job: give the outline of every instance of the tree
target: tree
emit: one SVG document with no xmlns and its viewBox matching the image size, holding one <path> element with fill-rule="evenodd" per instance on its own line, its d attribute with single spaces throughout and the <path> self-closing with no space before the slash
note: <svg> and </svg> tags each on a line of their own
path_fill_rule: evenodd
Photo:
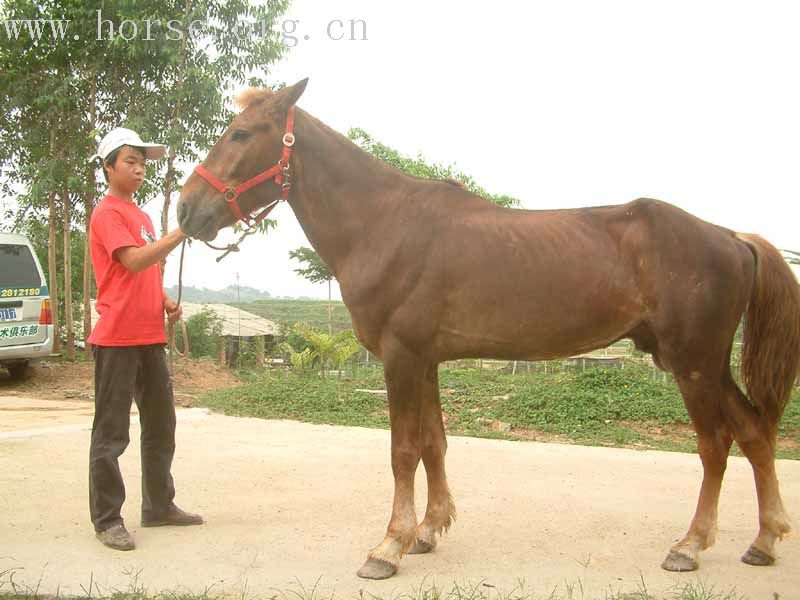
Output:
<svg viewBox="0 0 800 600">
<path fill-rule="evenodd" d="M 319 364 L 322 376 L 326 377 L 328 365 L 331 365 L 339 371 L 339 377 L 346 361 L 358 352 L 361 347 L 352 330 L 343 331 L 335 336 L 318 331 L 306 323 L 296 323 L 292 329 L 295 339 L 300 338 L 305 346 L 301 349 L 295 347 L 287 341 L 280 345 L 279 350 L 288 356 L 293 367 L 298 370 L 304 371 L 314 364 Z"/>
<path fill-rule="evenodd" d="M 334 367 L 338 370 L 340 378 L 345 363 L 353 356 L 359 352 L 361 346 L 355 335 L 354 331 L 350 329 L 341 332 L 334 337 L 334 347 L 332 359 Z"/>
<path fill-rule="evenodd" d="M 218 355 L 220 340 L 223 329 L 223 321 L 214 310 L 204 305 L 200 312 L 187 319 L 186 324 L 187 338 L 186 342 L 191 356 L 197 358 L 205 356 L 214 358 Z"/>
<path fill-rule="evenodd" d="M 333 274 L 325 263 L 313 249 L 304 246 L 289 252 L 290 258 L 298 260 L 302 263 L 306 263 L 308 267 L 295 269 L 295 272 L 302 276 L 309 281 L 313 283 L 317 283 L 328 282 L 328 335 L 333 336 L 332 317 L 331 283 L 334 278 Z"/>
<path fill-rule="evenodd" d="M 66 253 L 71 248 L 70 231 L 89 224 L 93 200 L 99 192 L 92 168 L 85 161 L 95 150 L 97 137 L 114 126 L 129 126 L 145 137 L 165 142 L 170 150 L 165 162 L 158 164 L 136 197 L 143 203 L 163 193 L 162 231 L 167 228 L 171 197 L 183 173 L 175 165 L 193 162 L 215 142 L 232 115 L 224 99 L 235 86 L 264 84 L 265 70 L 287 51 L 275 23 L 288 7 L 288 0 L 274 0 L 255 6 L 241 0 L 142 0 L 91 5 L 75 0 L 7 0 L 0 7 L 6 35 L 0 35 L 0 191 L 17 194 L 19 207 L 12 219 L 17 230 L 25 220 L 40 219 L 63 231 Z M 88 261 L 83 265 L 84 329 L 88 336 L 88 308 L 91 286 Z M 58 251 L 54 234 L 47 250 L 53 254 L 48 275 L 52 292 L 57 293 L 55 265 Z M 24 24 L 12 35 L 7 33 L 10 21 Z M 82 197 L 84 209 L 77 215 L 72 204 Z M 38 18 L 45 27 L 31 29 Z M 58 25 L 45 20 L 60 17 Z"/>
<path fill-rule="evenodd" d="M 353 128 L 348 131 L 348 137 L 361 147 L 365 151 L 415 177 L 431 179 L 451 180 L 458 183 L 471 192 L 504 207 L 519 206 L 519 200 L 510 196 L 491 194 L 477 184 L 472 177 L 458 170 L 453 166 L 427 162 L 420 154 L 414 158 L 403 155 L 396 150 L 379 142 L 371 137 L 367 132 L 359 128 Z"/>
</svg>

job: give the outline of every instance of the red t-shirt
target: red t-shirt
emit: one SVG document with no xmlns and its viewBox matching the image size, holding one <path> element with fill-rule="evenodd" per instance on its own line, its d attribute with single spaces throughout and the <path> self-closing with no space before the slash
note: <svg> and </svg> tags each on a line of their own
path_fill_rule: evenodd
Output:
<svg viewBox="0 0 800 600">
<path fill-rule="evenodd" d="M 134 203 L 107 194 L 93 211 L 89 229 L 91 258 L 98 290 L 96 308 L 100 317 L 88 339 L 91 344 L 102 346 L 128 346 L 166 343 L 164 319 L 162 274 L 158 264 L 153 265 L 138 273 L 133 273 L 120 263 L 113 253 L 120 248 L 134 246 L 140 247 L 156 240 L 152 220 Z"/>
</svg>

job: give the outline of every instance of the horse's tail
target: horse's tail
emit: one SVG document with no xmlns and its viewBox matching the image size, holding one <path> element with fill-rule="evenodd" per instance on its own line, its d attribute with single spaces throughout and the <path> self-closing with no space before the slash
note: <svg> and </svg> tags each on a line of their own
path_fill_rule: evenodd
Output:
<svg viewBox="0 0 800 600">
<path fill-rule="evenodd" d="M 800 287 L 792 271 L 778 250 L 760 236 L 748 234 L 737 234 L 738 238 L 748 245 L 755 257 L 755 283 L 744 320 L 744 337 L 741 361 L 741 372 L 749 397 L 770 429 L 774 433 L 790 397 L 793 385 L 800 369 Z"/>
</svg>

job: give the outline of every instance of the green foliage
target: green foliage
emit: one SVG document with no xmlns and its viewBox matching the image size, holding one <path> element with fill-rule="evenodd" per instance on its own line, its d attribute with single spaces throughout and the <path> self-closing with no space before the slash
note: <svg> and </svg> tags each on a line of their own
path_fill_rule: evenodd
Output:
<svg viewBox="0 0 800 600">
<path fill-rule="evenodd" d="M 650 369 L 629 364 L 625 369 L 591 369 L 575 373 L 557 373 L 549 378 L 532 378 L 508 400 L 499 403 L 492 412 L 496 418 L 507 420 L 516 426 L 579 435 L 604 429 L 607 421 L 657 421 L 661 423 L 689 422 L 679 391 L 671 378 L 668 382 L 654 381 L 649 377 Z"/>
<path fill-rule="evenodd" d="M 357 339 L 353 330 L 345 330 L 333 337 L 333 349 L 331 361 L 335 369 L 339 370 L 341 376 L 341 371 L 347 362 L 357 354 L 362 348 L 359 341 Z"/>
<path fill-rule="evenodd" d="M 171 196 L 184 174 L 181 165 L 191 165 L 216 141 L 232 115 L 225 98 L 231 90 L 244 84 L 264 85 L 261 75 L 286 52 L 276 22 L 288 7 L 288 0 L 273 0 L 261 4 L 220 0 L 146 0 L 89 4 L 72 0 L 8 0 L 2 3 L 2 19 L 40 20 L 59 19 L 66 30 L 62 35 L 46 25 L 37 41 L 25 27 L 18 36 L 8 35 L 4 26 L 0 40 L 0 194 L 15 201 L 2 217 L 4 229 L 25 230 L 39 222 L 59 230 L 63 213 L 69 207 L 72 229 L 85 229 L 89 210 L 75 210 L 99 196 L 101 182 L 87 159 L 95 152 L 97 140 L 113 127 L 126 126 L 138 131 L 144 138 L 164 142 L 169 148 L 167 159 L 154 164 L 136 199 L 141 203 L 164 197 L 162 226 L 166 226 Z M 258 35 L 236 35 L 243 21 L 263 25 Z M 72 290 L 82 289 L 82 269 L 73 268 L 73 273 Z M 202 33 L 189 35 L 191 23 L 202 23 Z M 128 20 L 128 40 L 121 37 L 119 27 Z M 178 24 L 179 36 L 169 34 L 167 23 Z M 48 205 L 51 199 L 57 200 L 52 220 Z M 61 245 L 54 245 L 49 252 L 61 254 Z M 82 245 L 71 254 L 82 258 Z M 98 37 L 98 17 L 105 23 Z M 149 19 L 153 26 L 151 35 L 147 34 Z M 135 25 L 139 35 L 129 34 Z"/>
<path fill-rule="evenodd" d="M 315 329 L 306 323 L 297 323 L 291 330 L 287 340 L 280 344 L 278 348 L 280 353 L 289 359 L 294 369 L 298 371 L 306 371 L 314 366 L 319 367 L 324 377 L 331 366 L 339 370 L 343 368 L 346 362 L 354 356 L 361 348 L 352 330 L 345 331 L 333 336 Z"/>
<path fill-rule="evenodd" d="M 216 358 L 222 333 L 222 319 L 211 309 L 207 307 L 203 307 L 200 312 L 187 319 L 186 324 L 189 344 L 190 356 L 194 358 L 198 358 L 204 356 Z"/>
<path fill-rule="evenodd" d="M 649 369 L 630 363 L 621 370 L 592 368 L 582 372 L 551 371 L 547 373 L 512 375 L 487 370 L 440 368 L 441 407 L 447 416 L 447 433 L 513 439 L 530 439 L 529 432 L 561 441 L 592 445 L 629 446 L 695 452 L 695 443 L 679 391 L 673 382 L 653 378 Z M 288 418 L 319 423 L 377 427 L 389 427 L 387 397 L 358 390 L 385 390 L 382 369 L 373 367 L 357 378 L 325 379 L 301 373 L 265 375 L 241 387 L 211 394 L 200 399 L 203 404 L 229 414 L 270 418 Z M 778 449 L 778 457 L 800 459 L 800 390 L 795 390 L 780 429 L 780 438 L 794 445 Z M 507 433 L 495 433 L 483 423 L 495 420 L 510 424 L 513 428 Z M 660 436 L 649 433 L 653 429 L 673 434 Z"/>
<path fill-rule="evenodd" d="M 316 357 L 312 349 L 310 348 L 305 348 L 299 352 L 294 350 L 292 346 L 285 341 L 280 347 L 280 352 L 287 357 L 292 367 L 295 371 L 304 372 L 309 370 L 313 367 Z"/>
<path fill-rule="evenodd" d="M 463 185 L 466 189 L 475 194 L 502 206 L 510 207 L 519 205 L 519 200 L 506 195 L 491 194 L 483 188 L 470 176 L 458 170 L 452 165 L 445 165 L 427 162 L 420 154 L 414 158 L 403 155 L 396 150 L 379 142 L 362 129 L 354 128 L 348 131 L 348 137 L 355 142 L 364 150 L 376 157 L 413 176 L 420 178 L 444 180 L 453 180 Z"/>
<path fill-rule="evenodd" d="M 281 324 L 284 331 L 289 332 L 293 324 L 297 322 L 304 322 L 316 329 L 326 329 L 328 320 L 328 302 L 323 300 L 272 299 L 243 303 L 228 303 L 251 313 Z M 348 310 L 342 302 L 334 301 L 332 314 L 333 320 L 333 331 L 335 332 L 352 328 L 352 321 Z"/>
<path fill-rule="evenodd" d="M 305 268 L 300 268 L 294 270 L 297 273 L 312 283 L 322 283 L 331 281 L 334 277 L 329 268 L 313 249 L 304 246 L 289 252 L 289 257 L 307 265 Z"/>
<path fill-rule="evenodd" d="M 325 423 L 341 425 L 359 425 L 375 427 L 388 427 L 388 418 L 385 412 L 386 398 L 376 395 L 354 392 L 353 381 L 331 378 L 325 379 L 311 376 L 267 371 L 264 375 L 237 388 L 215 392 L 203 397 L 202 401 L 204 405 L 231 415 L 246 416 L 274 419 L 293 419 L 316 423 Z M 370 379 L 358 381 L 360 386 L 382 387 L 382 373 L 377 370 Z"/>
<path fill-rule="evenodd" d="M 236 362 L 235 367 L 240 370 L 255 369 L 261 368 L 264 366 L 258 363 L 258 354 L 256 349 L 259 342 L 259 338 L 239 338 L 236 356 Z"/>
<path fill-rule="evenodd" d="M 293 353 L 291 356 L 291 363 L 293 368 L 303 371 L 309 370 L 313 365 L 315 358 L 313 351 L 308 347 L 299 353 Z"/>
<path fill-rule="evenodd" d="M 312 283 L 328 282 L 328 331 L 332 336 L 333 330 L 333 304 L 331 296 L 331 283 L 334 278 L 333 274 L 321 258 L 313 249 L 306 247 L 301 247 L 289 252 L 290 257 L 308 265 L 304 268 L 295 269 L 295 272 L 299 274 Z"/>
</svg>

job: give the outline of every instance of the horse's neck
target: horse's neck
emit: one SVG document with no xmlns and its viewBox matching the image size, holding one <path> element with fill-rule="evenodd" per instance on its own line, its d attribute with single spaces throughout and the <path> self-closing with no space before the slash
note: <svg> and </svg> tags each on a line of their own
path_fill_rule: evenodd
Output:
<svg viewBox="0 0 800 600">
<path fill-rule="evenodd" d="M 293 184 L 289 202 L 307 237 L 321 257 L 337 276 L 343 264 L 372 228 L 391 216 L 398 199 L 405 195 L 410 180 L 400 172 L 377 160 L 358 148 L 351 142 L 306 113 L 299 111 L 295 129 L 299 146 L 293 159 Z"/>
</svg>

